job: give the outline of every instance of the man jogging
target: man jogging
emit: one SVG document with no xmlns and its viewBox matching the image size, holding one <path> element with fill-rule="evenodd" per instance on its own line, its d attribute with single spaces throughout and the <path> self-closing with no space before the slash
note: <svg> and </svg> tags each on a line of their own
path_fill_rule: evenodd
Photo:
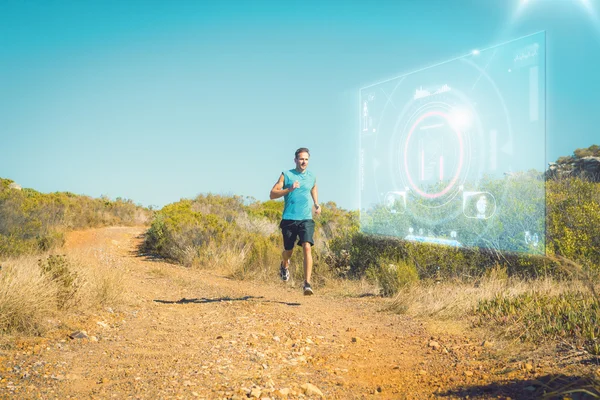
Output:
<svg viewBox="0 0 600 400">
<path fill-rule="evenodd" d="M 304 258 L 304 272 L 305 280 L 303 286 L 304 295 L 312 295 L 313 291 L 310 284 L 312 268 L 312 259 L 311 248 L 314 244 L 313 238 L 315 223 L 312 217 L 313 202 L 316 214 L 321 214 L 321 209 L 318 203 L 318 194 L 316 178 L 307 168 L 310 154 L 308 148 L 299 148 L 295 153 L 296 168 L 282 172 L 277 182 L 273 187 L 270 193 L 270 199 L 284 198 L 284 209 L 280 227 L 283 235 L 284 249 L 280 266 L 280 274 L 283 281 L 289 281 L 289 265 L 296 240 L 298 246 L 302 247 Z"/>
</svg>

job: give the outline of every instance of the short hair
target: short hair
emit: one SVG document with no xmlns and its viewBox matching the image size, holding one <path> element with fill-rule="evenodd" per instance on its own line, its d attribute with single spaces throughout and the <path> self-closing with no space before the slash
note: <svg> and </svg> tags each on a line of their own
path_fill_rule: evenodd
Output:
<svg viewBox="0 0 600 400">
<path fill-rule="evenodd" d="M 298 158 L 298 155 L 303 152 L 306 152 L 310 157 L 310 153 L 308 148 L 303 147 L 298 149 L 297 149 L 295 153 L 295 158 Z"/>
</svg>

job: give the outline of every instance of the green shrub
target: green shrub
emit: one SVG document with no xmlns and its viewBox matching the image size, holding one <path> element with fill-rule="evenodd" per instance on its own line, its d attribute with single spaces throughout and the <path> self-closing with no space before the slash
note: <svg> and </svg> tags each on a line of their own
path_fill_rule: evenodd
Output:
<svg viewBox="0 0 600 400">
<path fill-rule="evenodd" d="M 580 158 L 592 156 L 596 156 L 596 157 L 600 156 L 600 146 L 596 145 L 592 145 L 588 148 L 579 148 L 575 150 L 573 154 L 575 158 Z"/>
<path fill-rule="evenodd" d="M 369 267 L 366 271 L 366 277 L 379 285 L 382 296 L 392 296 L 398 293 L 400 289 L 413 283 L 419 280 L 418 274 L 414 265 L 401 260 L 380 259 L 378 263 L 374 266 Z"/>
<path fill-rule="evenodd" d="M 507 327 L 509 336 L 518 337 L 525 341 L 537 342 L 547 339 L 558 339 L 568 341 L 578 346 L 584 346 L 586 350 L 595 355 L 600 355 L 600 304 L 597 298 L 585 292 L 579 291 L 556 295 L 551 295 L 546 293 L 532 292 L 513 297 L 501 294 L 491 300 L 479 302 L 474 313 L 479 317 L 478 325 L 487 325 L 491 323 L 500 327 Z"/>
<path fill-rule="evenodd" d="M 472 248 L 467 249 L 405 241 L 398 239 L 357 233 L 352 238 L 349 254 L 350 262 L 350 277 L 359 278 L 365 274 L 366 270 L 379 264 L 380 260 L 395 259 L 413 265 L 418 273 L 420 279 L 432 278 L 437 279 L 472 279 L 482 276 L 487 270 L 500 264 L 505 266 L 511 275 L 540 276 L 557 267 L 542 257 L 517 254 L 509 254 L 501 255 L 492 250 Z"/>
<path fill-rule="evenodd" d="M 552 180 L 547 182 L 548 193 L 547 200 L 547 249 L 550 254 L 557 254 L 578 262 L 589 268 L 598 268 L 600 264 L 600 184 L 578 178 L 567 178 L 569 179 Z"/>
<path fill-rule="evenodd" d="M 249 216 L 255 216 L 268 218 L 267 219 L 272 222 L 277 223 L 281 220 L 283 213 L 284 204 L 282 201 L 272 200 L 267 201 L 263 202 L 256 201 L 252 204 L 246 208 Z"/>
<path fill-rule="evenodd" d="M 199 203 L 189 200 L 183 200 L 179 202 L 167 205 L 156 214 L 147 233 L 144 246 L 147 250 L 166 258 L 183 264 L 187 266 L 200 265 L 202 259 L 206 258 L 206 250 L 212 243 L 218 247 L 225 245 L 229 241 L 234 241 L 240 234 L 236 229 L 234 215 L 227 210 L 227 214 L 232 220 L 228 222 L 222 216 L 214 214 L 205 214 L 199 211 L 194 211 L 199 209 L 210 210 L 211 204 Z"/>
<path fill-rule="evenodd" d="M 259 277 L 264 280 L 271 280 L 272 277 L 276 276 L 281 259 L 282 248 L 277 243 L 278 236 L 274 235 L 270 237 L 258 236 L 254 236 L 250 242 L 250 251 L 237 275 L 238 278 L 245 278 L 249 276 Z"/>
<path fill-rule="evenodd" d="M 73 267 L 65 255 L 51 255 L 44 259 L 37 260 L 43 274 L 56 284 L 58 289 L 57 296 L 57 304 L 59 308 L 65 308 L 70 303 L 74 301 L 77 293 L 81 288 L 82 284 L 77 274 L 73 269 Z"/>
</svg>

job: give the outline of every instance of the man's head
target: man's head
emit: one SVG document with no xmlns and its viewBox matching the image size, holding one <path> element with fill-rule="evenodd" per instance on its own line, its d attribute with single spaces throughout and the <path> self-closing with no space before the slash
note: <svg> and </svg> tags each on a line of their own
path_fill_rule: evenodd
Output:
<svg viewBox="0 0 600 400">
<path fill-rule="evenodd" d="M 296 164 L 296 170 L 300 172 L 304 172 L 306 169 L 308 165 L 308 161 L 310 156 L 309 149 L 307 148 L 300 148 L 295 152 L 295 156 L 294 160 Z"/>
</svg>

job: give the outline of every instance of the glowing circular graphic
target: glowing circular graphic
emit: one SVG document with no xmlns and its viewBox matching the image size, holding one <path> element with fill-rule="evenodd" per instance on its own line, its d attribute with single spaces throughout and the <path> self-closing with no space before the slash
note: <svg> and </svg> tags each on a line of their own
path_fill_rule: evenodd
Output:
<svg viewBox="0 0 600 400">
<path fill-rule="evenodd" d="M 545 133 L 545 32 L 540 32 L 492 47 L 477 50 L 458 58 L 366 86 L 360 90 L 359 171 L 361 232 L 439 243 L 455 242 L 465 246 L 480 246 L 536 253 L 545 247 L 535 245 L 534 232 L 543 232 L 545 219 L 544 183 L 533 176 L 533 171 L 544 171 L 546 167 L 543 152 L 531 152 L 532 148 L 543 149 Z M 532 212 L 522 219 L 516 208 L 525 197 L 531 204 Z M 514 231 L 530 232 L 530 236 L 505 235 L 506 229 L 511 223 Z"/>
<path fill-rule="evenodd" d="M 486 157 L 485 135 L 479 114 L 481 110 L 477 106 L 460 88 L 440 84 L 427 89 L 432 92 L 439 87 L 441 93 L 430 95 L 424 98 L 417 97 L 406 103 L 393 122 L 392 132 L 387 143 L 381 143 L 381 149 L 385 146 L 389 162 L 385 164 L 390 170 L 391 185 L 387 185 L 382 179 L 376 178 L 387 191 L 395 191 L 408 190 L 406 197 L 408 207 L 406 211 L 417 218 L 429 213 L 426 209 L 431 209 L 443 207 L 460 195 L 462 186 L 466 181 L 477 179 L 483 170 Z M 445 214 L 444 218 L 451 219 L 458 215 L 460 211 L 456 210 Z M 380 146 L 378 140 L 375 145 Z"/>
<path fill-rule="evenodd" d="M 404 167 L 406 172 L 406 176 L 412 188 L 422 196 L 431 199 L 437 198 L 447 193 L 455 184 L 459 178 L 463 163 L 464 155 L 464 147 L 461 132 L 457 129 L 456 125 L 452 123 L 450 115 L 439 111 L 430 111 L 420 116 L 415 122 L 414 122 L 407 135 L 404 147 Z M 409 171 L 408 158 L 408 149 L 411 137 L 418 125 L 426 119 L 434 116 L 438 116 L 444 118 L 458 138 L 459 148 L 458 166 L 456 167 L 456 171 L 452 179 L 448 185 L 439 192 L 431 194 L 422 190 L 415 184 Z"/>
</svg>

